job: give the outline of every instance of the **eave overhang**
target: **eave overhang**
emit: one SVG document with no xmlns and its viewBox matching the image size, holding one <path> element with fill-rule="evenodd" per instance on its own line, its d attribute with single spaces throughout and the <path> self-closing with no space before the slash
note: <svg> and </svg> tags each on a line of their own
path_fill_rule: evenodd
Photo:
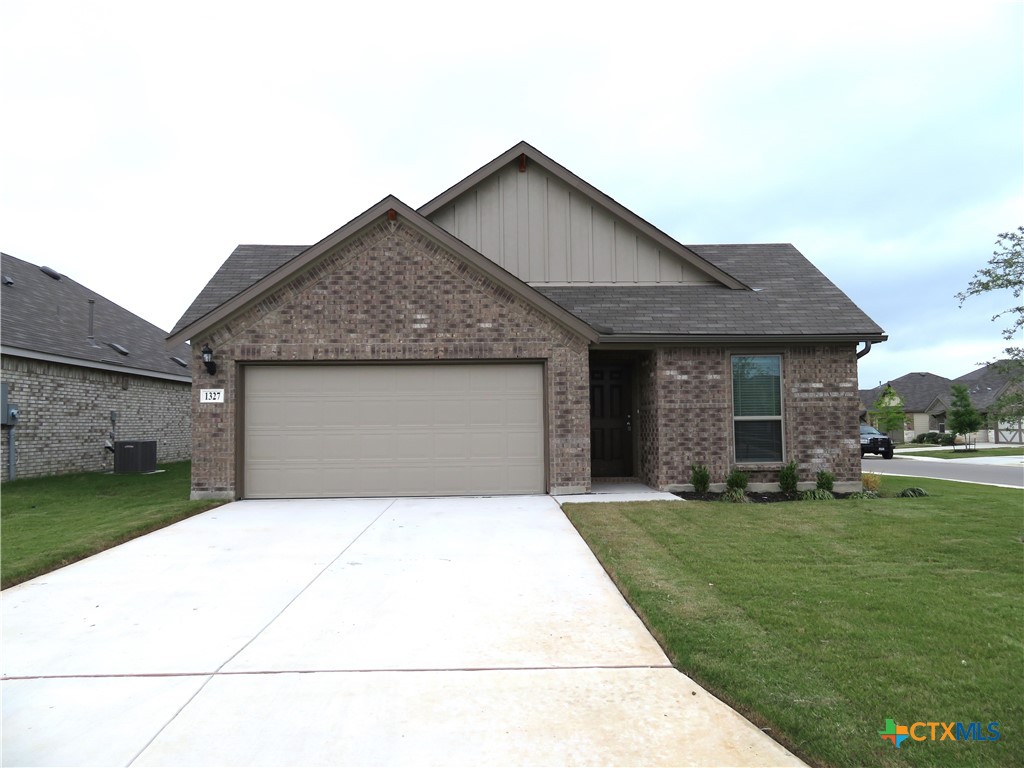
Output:
<svg viewBox="0 0 1024 768">
<path fill-rule="evenodd" d="M 17 357 L 78 367 L 100 370 L 117 373 L 184 383 L 191 383 L 192 379 L 190 374 L 177 375 L 119 364 L 117 361 L 97 361 L 52 354 L 9 346 L 0 346 L 0 354 L 12 357 Z"/>
<path fill-rule="evenodd" d="M 796 334 L 774 335 L 708 335 L 686 334 L 601 334 L 598 340 L 593 346 L 608 348 L 629 346 L 635 348 L 660 346 L 723 345 L 761 346 L 803 344 L 850 344 L 854 345 L 867 341 L 878 343 L 886 341 L 889 337 L 884 334 L 867 335 L 863 334 L 838 334 L 824 335 Z"/>
</svg>

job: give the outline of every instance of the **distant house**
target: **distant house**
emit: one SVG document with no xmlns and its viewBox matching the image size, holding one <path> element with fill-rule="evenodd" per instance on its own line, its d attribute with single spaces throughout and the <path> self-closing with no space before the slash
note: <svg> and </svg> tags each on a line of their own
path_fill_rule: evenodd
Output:
<svg viewBox="0 0 1024 768">
<path fill-rule="evenodd" d="M 169 349 L 165 332 L 68 277 L 2 253 L 2 314 L 0 318 L 0 362 L 4 407 L 0 474 L 3 480 L 85 471 L 100 471 L 113 469 L 113 454 L 106 445 L 115 441 L 156 440 L 158 462 L 185 460 L 191 456 L 190 347 L 183 343 Z M 9 415 L 16 405 L 16 419 Z M 14 462 L 10 452 L 13 437 Z"/>
<path fill-rule="evenodd" d="M 870 421 L 870 413 L 875 403 L 887 385 L 901 397 L 906 418 L 905 434 L 896 436 L 897 441 L 908 442 L 917 435 L 930 431 L 945 432 L 944 420 L 939 420 L 938 415 L 933 412 L 933 407 L 937 399 L 945 397 L 948 401 L 952 380 L 928 372 L 912 372 L 871 389 L 860 391 L 862 405 L 866 416 L 866 420 Z"/>
<path fill-rule="evenodd" d="M 1021 423 L 993 423 L 989 418 L 989 412 L 994 402 L 1009 391 L 1013 385 L 1005 371 L 1000 369 L 1000 363 L 992 363 L 955 379 L 948 379 L 931 373 L 921 372 L 910 373 L 874 388 L 860 391 L 864 419 L 870 421 L 870 411 L 887 385 L 901 398 L 907 419 L 905 434 L 897 437 L 907 442 L 926 432 L 945 432 L 948 410 L 952 401 L 952 384 L 967 385 L 972 404 L 987 422 L 987 426 L 976 434 L 978 442 L 1024 443 L 1024 431 Z"/>
<path fill-rule="evenodd" d="M 1024 443 L 1024 431 L 1022 423 L 998 422 L 989 414 L 995 401 L 1011 391 L 1014 386 L 1005 370 L 1001 368 L 1008 361 L 1001 361 L 983 367 L 955 379 L 952 383 L 962 384 L 966 386 L 973 406 L 986 421 L 986 427 L 977 433 L 977 441 L 984 442 L 1019 444 Z M 931 405 L 931 411 L 935 416 L 937 422 L 944 424 L 952 398 L 950 392 L 939 398 Z"/>
</svg>

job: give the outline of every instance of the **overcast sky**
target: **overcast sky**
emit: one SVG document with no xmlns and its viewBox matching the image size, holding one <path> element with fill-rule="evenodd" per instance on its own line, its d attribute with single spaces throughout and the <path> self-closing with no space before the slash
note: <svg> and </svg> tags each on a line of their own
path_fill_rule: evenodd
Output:
<svg viewBox="0 0 1024 768">
<path fill-rule="evenodd" d="M 53 267 L 162 328 L 170 329 L 237 243 L 312 244 L 390 193 L 416 208 L 523 139 L 682 243 L 791 242 L 890 334 L 859 363 L 861 388 L 917 370 L 954 378 L 997 356 L 1006 343 L 990 316 L 1013 301 L 1009 294 L 969 300 L 961 310 L 954 296 L 989 259 L 997 234 L 1024 224 L 1024 5 L 1018 2 L 902 3 L 515 2 L 174 2 L 9 2 L 0 5 L 0 249 L 21 259 Z"/>
</svg>

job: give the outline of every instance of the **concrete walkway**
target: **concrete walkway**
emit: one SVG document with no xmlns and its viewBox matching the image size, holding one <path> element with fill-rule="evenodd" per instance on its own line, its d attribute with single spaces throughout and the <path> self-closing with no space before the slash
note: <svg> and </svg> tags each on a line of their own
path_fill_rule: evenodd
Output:
<svg viewBox="0 0 1024 768">
<path fill-rule="evenodd" d="M 476 499 L 390 499 L 235 502 L 3 592 L 2 765 L 254 765 L 803 765 L 776 742 L 670 666 L 663 653 L 608 578 L 552 498 L 538 496 Z"/>
</svg>

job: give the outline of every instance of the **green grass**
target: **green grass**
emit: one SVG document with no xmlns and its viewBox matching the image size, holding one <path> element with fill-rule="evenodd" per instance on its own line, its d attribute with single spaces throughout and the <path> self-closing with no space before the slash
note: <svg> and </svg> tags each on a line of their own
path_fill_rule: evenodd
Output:
<svg viewBox="0 0 1024 768">
<path fill-rule="evenodd" d="M 190 462 L 182 462 L 158 466 L 161 472 L 145 475 L 123 475 L 87 473 L 12 481 L 3 485 L 0 500 L 0 578 L 3 589 L 216 506 L 223 502 L 189 500 Z"/>
<path fill-rule="evenodd" d="M 678 669 L 697 680 L 811 764 L 835 766 L 1024 766 L 1024 494 L 1016 490 L 930 480 L 886 477 L 881 490 L 891 494 L 911 484 L 926 489 L 930 497 L 735 505 L 718 503 L 621 503 L 565 505 L 567 514 Z M 903 725 L 924 722 L 1000 722 L 999 742 L 905 741 L 899 750 L 878 735 L 888 717 Z"/>
<path fill-rule="evenodd" d="M 988 456 L 1024 456 L 1024 447 L 1013 447 L 989 449 L 969 450 L 959 447 L 954 450 L 914 451 L 906 453 L 913 456 L 946 459 L 974 458 Z"/>
</svg>

